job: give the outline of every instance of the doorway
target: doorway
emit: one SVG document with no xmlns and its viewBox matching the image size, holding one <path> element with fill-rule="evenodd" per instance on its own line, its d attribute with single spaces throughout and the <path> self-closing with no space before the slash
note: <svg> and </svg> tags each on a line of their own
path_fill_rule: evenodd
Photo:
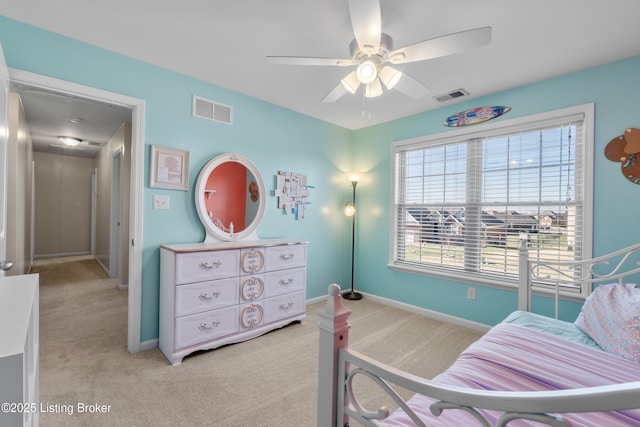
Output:
<svg viewBox="0 0 640 427">
<path fill-rule="evenodd" d="M 128 222 L 129 226 L 126 242 L 129 247 L 128 268 L 128 284 L 127 347 L 129 352 L 138 352 L 142 350 L 140 340 L 141 284 L 142 269 L 141 265 L 142 253 L 141 243 L 142 235 L 142 195 L 144 183 L 143 175 L 144 165 L 144 101 L 123 95 L 44 76 L 21 70 L 9 69 L 11 82 L 22 85 L 65 94 L 99 102 L 124 106 L 131 109 L 131 118 L 130 189 Z"/>
</svg>

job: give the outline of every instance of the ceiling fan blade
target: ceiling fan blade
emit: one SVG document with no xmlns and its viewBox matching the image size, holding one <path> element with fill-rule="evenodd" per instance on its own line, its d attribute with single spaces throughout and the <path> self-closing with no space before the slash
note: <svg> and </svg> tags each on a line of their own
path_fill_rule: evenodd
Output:
<svg viewBox="0 0 640 427">
<path fill-rule="evenodd" d="M 341 59 L 327 58 L 309 57 L 287 56 L 267 56 L 266 58 L 268 62 L 276 64 L 293 65 L 316 66 L 347 66 L 354 65 L 353 59 Z"/>
<path fill-rule="evenodd" d="M 404 72 L 401 77 L 394 87 L 398 91 L 412 98 L 417 99 L 426 96 L 430 92 L 428 88 L 418 81 Z"/>
<path fill-rule="evenodd" d="M 489 44 L 491 41 L 491 27 L 488 26 L 450 34 L 416 43 L 412 45 L 392 51 L 387 56 L 387 61 L 396 64 L 406 63 L 426 60 L 446 56 Z"/>
<path fill-rule="evenodd" d="M 377 53 L 379 49 L 382 30 L 381 16 L 381 12 L 379 0 L 349 0 L 349 5 L 351 21 L 354 35 L 360 49 L 367 54 L 373 54 Z"/>
<path fill-rule="evenodd" d="M 336 101 L 339 99 L 348 92 L 347 88 L 340 82 L 322 101 L 324 103 L 331 103 Z"/>
</svg>

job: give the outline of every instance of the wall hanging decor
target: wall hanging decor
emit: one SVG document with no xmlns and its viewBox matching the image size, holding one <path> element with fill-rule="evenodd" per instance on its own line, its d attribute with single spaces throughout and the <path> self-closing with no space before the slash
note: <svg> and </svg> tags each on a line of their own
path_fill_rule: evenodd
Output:
<svg viewBox="0 0 640 427">
<path fill-rule="evenodd" d="M 628 128 L 623 134 L 612 139 L 606 146 L 604 152 L 606 158 L 612 161 L 621 163 L 621 172 L 626 179 L 635 184 L 640 184 L 640 163 L 637 162 L 637 159 L 640 154 L 640 129 L 634 128 Z"/>
<path fill-rule="evenodd" d="M 309 193 L 309 189 L 314 187 L 307 185 L 307 176 L 299 173 L 279 171 L 276 177 L 276 187 L 275 194 L 278 198 L 278 208 L 283 210 L 288 214 L 294 214 L 298 220 L 304 219 L 306 205 L 311 204 L 308 200 Z"/>
<path fill-rule="evenodd" d="M 168 189 L 188 191 L 189 181 L 189 151 L 176 149 L 154 145 L 151 145 L 150 187 Z"/>
<path fill-rule="evenodd" d="M 485 106 L 459 112 L 446 118 L 443 124 L 449 127 L 458 127 L 478 124 L 493 119 L 509 112 L 512 108 L 503 106 Z"/>
</svg>

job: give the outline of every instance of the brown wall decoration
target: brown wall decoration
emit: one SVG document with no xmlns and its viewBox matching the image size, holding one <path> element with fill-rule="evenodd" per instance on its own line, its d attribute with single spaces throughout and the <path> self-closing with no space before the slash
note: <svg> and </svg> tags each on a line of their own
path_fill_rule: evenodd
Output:
<svg viewBox="0 0 640 427">
<path fill-rule="evenodd" d="M 635 184 L 640 184 L 640 162 L 638 162 L 638 156 L 640 156 L 640 129 L 634 128 L 628 128 L 623 135 L 616 137 L 609 142 L 605 148 L 604 152 L 606 158 L 612 161 L 621 163 L 621 171 L 624 177 Z"/>
</svg>

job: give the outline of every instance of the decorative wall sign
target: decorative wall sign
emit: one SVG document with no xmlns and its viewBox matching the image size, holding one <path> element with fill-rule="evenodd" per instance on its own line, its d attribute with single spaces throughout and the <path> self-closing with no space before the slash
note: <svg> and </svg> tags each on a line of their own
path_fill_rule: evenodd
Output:
<svg viewBox="0 0 640 427">
<path fill-rule="evenodd" d="M 309 188 L 314 188 L 307 185 L 307 176 L 302 174 L 289 172 L 279 171 L 276 177 L 277 184 L 275 194 L 278 198 L 278 208 L 282 209 L 288 214 L 294 214 L 298 220 L 304 219 L 305 210 L 305 206 L 308 205 Z"/>
<path fill-rule="evenodd" d="M 640 156 L 640 129 L 634 128 L 628 128 L 623 135 L 613 138 L 606 146 L 604 152 L 606 158 L 612 161 L 621 163 L 621 171 L 624 177 L 633 183 L 640 184 L 640 163 L 637 162 L 638 156 Z"/>
<path fill-rule="evenodd" d="M 456 127 L 472 125 L 491 120 L 504 114 L 510 111 L 511 107 L 499 106 L 486 106 L 460 112 L 446 118 L 443 124 L 450 127 Z"/>
<path fill-rule="evenodd" d="M 150 187 L 155 188 L 182 190 L 187 191 L 189 184 L 189 153 L 188 151 L 152 145 L 151 150 Z"/>
</svg>

